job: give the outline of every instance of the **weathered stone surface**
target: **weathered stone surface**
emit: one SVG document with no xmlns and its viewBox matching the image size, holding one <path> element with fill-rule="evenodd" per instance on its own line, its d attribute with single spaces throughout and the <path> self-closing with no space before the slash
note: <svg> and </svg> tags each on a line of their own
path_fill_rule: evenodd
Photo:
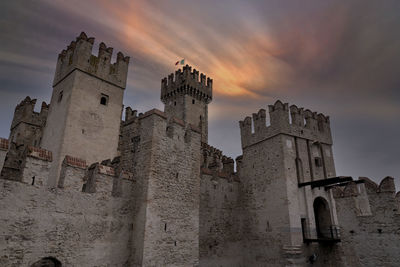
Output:
<svg viewBox="0 0 400 267">
<path fill-rule="evenodd" d="M 137 178 L 137 210 L 135 234 L 134 256 L 134 266 L 194 266 L 199 264 L 199 220 L 200 198 L 200 134 L 175 123 L 169 124 L 163 115 L 158 112 L 153 112 L 152 114 L 141 118 L 141 133 L 138 160 L 138 167 L 141 171 Z M 167 127 L 173 127 L 174 136 L 169 137 Z M 184 140 L 188 131 L 192 131 L 190 140 Z"/>
<path fill-rule="evenodd" d="M 208 139 L 208 105 L 212 100 L 212 88 L 213 80 L 200 73 L 200 80 L 199 77 L 199 72 L 187 65 L 183 69 L 175 72 L 175 76 L 172 72 L 169 76 L 162 79 L 161 86 L 161 101 L 165 104 L 164 111 L 170 116 L 194 125 L 200 129 L 202 136 L 202 142 L 207 143 Z"/>
<path fill-rule="evenodd" d="M 91 55 L 94 38 L 89 38 L 83 33 L 67 47 L 59 56 L 55 73 L 50 107 L 48 113 L 46 125 L 43 130 L 40 146 L 53 152 L 54 159 L 51 168 L 51 178 L 48 185 L 53 187 L 57 186 L 62 163 L 66 155 L 71 155 L 86 160 L 89 165 L 104 159 L 113 158 L 118 155 L 118 146 L 123 96 L 126 83 L 129 59 L 118 54 L 116 63 L 111 64 L 112 48 L 106 47 L 104 43 L 100 43 L 98 56 Z"/>
<path fill-rule="evenodd" d="M 230 177 L 221 177 L 218 172 L 203 169 L 201 178 L 200 207 L 200 266 L 241 266 L 242 260 L 242 236 L 241 232 L 242 224 L 242 212 L 239 195 L 239 182 Z"/>
<path fill-rule="evenodd" d="M 342 244 L 345 258 L 349 260 L 349 266 L 400 266 L 400 259 L 398 249 L 400 246 L 400 215 L 398 202 L 396 201 L 394 192 L 391 190 L 378 190 L 378 186 L 375 186 L 375 192 L 364 188 L 366 187 L 370 188 L 369 179 L 363 177 L 361 181 L 367 181 L 365 187 L 361 186 L 357 194 L 350 197 L 340 197 L 336 198 L 336 204 L 339 221 L 341 228 Z M 380 185 L 387 183 L 389 179 L 385 178 Z"/>
<path fill-rule="evenodd" d="M 88 194 L 60 189 L 49 190 L 44 187 L 38 187 L 14 181 L 0 180 L 0 208 L 1 212 L 0 221 L 2 237 L 0 241 L 0 266 L 29 266 L 42 258 L 51 256 L 56 258 L 65 266 L 129 266 L 132 240 L 133 202 L 130 198 L 113 198 L 109 195 L 99 194 Z"/>
<path fill-rule="evenodd" d="M 329 116 L 277 101 L 266 110 L 262 109 L 239 122 L 243 154 L 234 160 L 224 155 L 222 151 L 208 144 L 208 105 L 212 99 L 213 80 L 187 66 L 161 81 L 161 99 L 165 105 L 163 112 L 154 108 L 142 114 L 128 107 L 122 120 L 122 101 L 129 59 L 119 52 L 116 62 L 111 64 L 112 48 L 100 43 L 98 57 L 91 54 L 94 39 L 82 33 L 59 56 L 54 80 L 51 106 L 43 103 L 40 113 L 34 111 L 36 100 L 28 97 L 16 107 L 9 139 L 0 139 L 0 266 L 75 266 L 79 267 L 138 266 L 205 266 L 209 267 L 236 266 L 400 266 L 400 193 L 395 194 L 393 178 L 387 176 L 379 185 L 365 177 L 357 181 L 343 181 L 338 184 L 320 185 L 336 179 Z"/>
</svg>

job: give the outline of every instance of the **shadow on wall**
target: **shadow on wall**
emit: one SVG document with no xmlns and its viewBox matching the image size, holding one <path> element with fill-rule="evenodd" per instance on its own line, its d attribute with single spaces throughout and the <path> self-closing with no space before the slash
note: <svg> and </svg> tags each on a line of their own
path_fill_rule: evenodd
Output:
<svg viewBox="0 0 400 267">
<path fill-rule="evenodd" d="M 46 257 L 32 264 L 30 267 L 62 267 L 62 265 L 60 261 L 53 257 Z"/>
</svg>

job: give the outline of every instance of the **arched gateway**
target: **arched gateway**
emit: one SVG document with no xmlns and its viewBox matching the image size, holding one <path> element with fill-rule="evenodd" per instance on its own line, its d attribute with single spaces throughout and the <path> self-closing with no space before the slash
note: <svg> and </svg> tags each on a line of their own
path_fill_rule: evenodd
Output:
<svg viewBox="0 0 400 267">
<path fill-rule="evenodd" d="M 330 209 L 329 204 L 326 199 L 325 199 L 321 197 L 317 197 L 314 201 L 313 207 L 314 209 L 314 213 L 316 226 L 317 236 L 319 238 L 333 238 L 332 225 L 332 221 Z"/>
</svg>

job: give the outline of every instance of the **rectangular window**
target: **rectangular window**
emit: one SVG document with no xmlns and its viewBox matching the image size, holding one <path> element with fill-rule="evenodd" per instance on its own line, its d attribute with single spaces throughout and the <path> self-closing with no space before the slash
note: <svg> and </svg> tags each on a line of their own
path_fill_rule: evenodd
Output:
<svg viewBox="0 0 400 267">
<path fill-rule="evenodd" d="M 320 157 L 315 157 L 315 164 L 317 167 L 321 167 L 322 165 L 322 158 Z"/>
<path fill-rule="evenodd" d="M 61 91 L 58 96 L 58 102 L 61 102 L 63 97 L 63 91 Z"/>
<path fill-rule="evenodd" d="M 101 94 L 100 103 L 102 105 L 106 105 L 104 106 L 108 105 L 109 96 L 104 94 Z"/>
<path fill-rule="evenodd" d="M 306 222 L 306 218 L 301 218 L 301 224 L 302 230 L 303 240 L 307 239 L 308 238 L 307 227 Z"/>
</svg>

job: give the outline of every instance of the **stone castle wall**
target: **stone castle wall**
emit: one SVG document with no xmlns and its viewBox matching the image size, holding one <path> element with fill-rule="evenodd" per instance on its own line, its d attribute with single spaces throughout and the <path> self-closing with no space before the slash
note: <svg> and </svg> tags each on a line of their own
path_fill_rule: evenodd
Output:
<svg viewBox="0 0 400 267">
<path fill-rule="evenodd" d="M 138 160 L 137 156 L 139 152 L 140 134 L 140 122 L 139 117 L 136 110 L 133 110 L 128 106 L 125 111 L 125 120 L 121 122 L 120 133 L 120 138 L 118 147 L 121 157 L 121 168 L 127 171 L 136 173 L 136 168 Z"/>
<path fill-rule="evenodd" d="M 140 138 L 137 168 L 141 170 L 138 174 L 137 190 L 135 194 L 137 206 L 134 234 L 134 266 L 196 266 L 199 262 L 199 219 L 200 197 L 200 149 L 201 135 L 198 129 L 177 119 L 167 118 L 165 113 L 157 110 L 152 110 L 140 116 Z"/>
<path fill-rule="evenodd" d="M 2 203 L 1 210 L 6 212 L 0 223 L 5 238 L 0 245 L 0 265 L 11 266 L 29 265 L 43 257 L 52 256 L 69 266 L 111 266 L 174 265 L 190 266 L 195 263 L 201 266 L 255 266 L 261 263 L 280 266 L 295 254 L 300 265 L 304 265 L 308 256 L 315 252 L 319 253 L 319 260 L 314 266 L 372 266 L 377 262 L 386 266 L 395 266 L 399 261 L 395 249 L 398 244 L 399 212 L 399 193 L 395 198 L 394 183 L 388 178 L 379 186 L 366 179 L 366 189 L 350 186 L 343 189 L 333 189 L 343 241 L 334 249 L 316 245 L 300 247 L 293 246 L 291 237 L 284 234 L 291 231 L 291 210 L 281 208 L 289 201 L 298 201 L 284 194 L 289 186 L 278 178 L 287 175 L 282 173 L 279 167 L 284 166 L 291 168 L 290 175 L 295 183 L 311 181 L 311 168 L 305 163 L 304 180 L 296 180 L 296 166 L 285 161 L 294 161 L 293 153 L 296 141 L 289 135 L 273 136 L 263 145 L 250 145 L 244 149 L 244 154 L 237 159 L 237 174 L 233 170 L 233 160 L 223 155 L 221 151 L 200 141 L 200 130 L 175 118 L 169 118 L 161 111 L 153 110 L 140 115 L 128 108 L 125 119 L 122 123 L 119 148 L 121 157 L 88 166 L 85 160 L 66 155 L 62 163 L 60 178 L 57 189 L 49 189 L 45 186 L 52 155 L 48 150 L 27 146 L 19 181 L 0 180 L 3 190 L 1 194 Z M 310 162 L 307 158 L 307 143 L 299 138 L 297 146 L 305 162 Z M 323 189 L 314 189 L 304 194 L 314 197 L 323 195 Z M 9 148 L 7 140 L 2 138 L 0 150 L 4 156 Z M 376 244 L 386 247 L 384 258 Z M 268 165 L 258 159 L 269 159 Z M 314 169 L 314 179 L 319 177 Z"/>
<path fill-rule="evenodd" d="M 49 189 L 45 187 L 40 187 L 14 181 L 0 180 L 1 191 L 0 196 L 1 200 L 0 209 L 3 214 L 0 218 L 2 237 L 0 241 L 0 266 L 28 266 L 42 258 L 50 256 L 57 258 L 66 266 L 125 266 L 129 265 L 132 242 L 133 200 L 129 197 L 112 197 L 110 192 L 86 193 L 72 190 L 60 189 Z M 70 179 L 80 179 L 74 175 Z"/>
<path fill-rule="evenodd" d="M 241 229 L 242 225 L 240 195 L 240 180 L 234 175 L 202 168 L 200 199 L 200 266 L 240 266 L 242 261 L 241 250 L 242 246 L 241 244 L 242 238 Z"/>
<path fill-rule="evenodd" d="M 367 178 L 359 178 L 365 183 L 361 184 L 352 183 L 345 187 L 335 189 L 335 198 L 339 221 L 341 229 L 342 244 L 345 257 L 349 266 L 400 266 L 400 258 L 398 249 L 400 246 L 400 193 L 395 194 L 395 188 L 393 178 L 387 177 L 381 181 L 379 185 Z"/>
<path fill-rule="evenodd" d="M 56 258 L 65 266 L 238 266 L 399 266 L 400 226 L 400 193 L 395 194 L 393 178 L 387 177 L 378 185 L 366 178 L 352 182 L 336 177 L 329 117 L 279 101 L 267 107 L 271 125 L 266 125 L 267 110 L 263 109 L 239 122 L 243 154 L 236 159 L 236 173 L 234 169 L 234 160 L 208 144 L 208 104 L 212 101 L 213 80 L 187 65 L 161 81 L 161 99 L 165 106 L 165 112 L 154 109 L 142 114 L 128 107 L 122 120 L 122 103 L 127 74 L 129 58 L 118 52 L 115 63 L 111 63 L 113 49 L 100 42 L 98 56 L 92 55 L 94 39 L 82 33 L 59 55 L 54 79 L 51 106 L 43 103 L 40 113 L 34 111 L 36 100 L 28 97 L 16 107 L 9 140 L 0 138 L 0 212 L 0 266 L 29 266 L 46 257 Z M 341 227 L 339 236 L 323 236 L 319 227 L 322 222 L 332 230 L 337 223 Z M 333 180 L 342 182 L 329 184 Z"/>
</svg>

